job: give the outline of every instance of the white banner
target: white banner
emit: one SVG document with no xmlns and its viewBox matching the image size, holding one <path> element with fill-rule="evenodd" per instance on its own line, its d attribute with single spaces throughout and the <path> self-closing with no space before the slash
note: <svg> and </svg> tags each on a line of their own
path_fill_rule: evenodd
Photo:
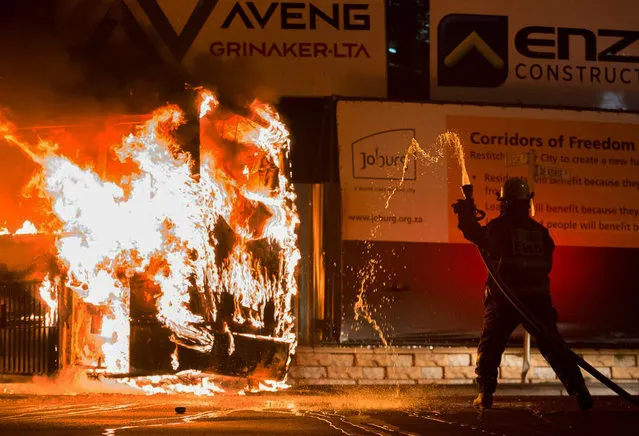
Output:
<svg viewBox="0 0 639 436">
<path fill-rule="evenodd" d="M 447 210 L 440 206 L 446 203 L 446 166 L 443 160 L 431 163 L 424 163 L 407 154 L 414 137 L 422 144 L 432 141 L 443 123 L 442 116 L 418 109 L 421 105 L 397 103 L 349 102 L 339 102 L 337 119 L 340 163 L 340 181 L 342 188 L 343 238 L 349 240 L 366 240 L 447 242 L 447 214 Z M 402 183 L 405 165 L 407 169 Z"/>
<path fill-rule="evenodd" d="M 377 0 L 300 0 L 293 2 L 282 2 L 266 0 L 243 1 L 223 0 L 58 0 L 61 5 L 61 27 L 79 43 L 90 44 L 89 50 L 101 50 L 99 43 L 105 43 L 113 38 L 128 38 L 128 45 L 137 45 L 144 50 L 155 49 L 164 60 L 182 64 L 197 77 L 218 86 L 256 89 L 260 95 L 289 96 L 328 96 L 332 95 L 386 98 L 386 61 L 385 2 Z"/>
<path fill-rule="evenodd" d="M 639 110 L 639 31 L 637 27 L 637 0 L 622 0 L 603 2 L 596 0 L 548 0 L 526 1 L 490 0 L 431 0 L 431 97 L 435 100 L 550 105 Z"/>
<path fill-rule="evenodd" d="M 558 246 L 639 247 L 639 119 L 632 114 L 493 107 L 483 106 L 339 101 L 337 114 L 342 194 L 342 231 L 344 240 L 360 240 L 414 242 L 464 242 L 450 205 L 461 197 L 462 171 L 453 147 L 455 136 L 463 144 L 465 162 L 479 208 L 487 211 L 489 220 L 499 213 L 497 195 L 506 178 L 516 176 L 534 179 L 536 218 L 549 228 Z M 421 148 L 410 150 L 414 138 Z"/>
</svg>

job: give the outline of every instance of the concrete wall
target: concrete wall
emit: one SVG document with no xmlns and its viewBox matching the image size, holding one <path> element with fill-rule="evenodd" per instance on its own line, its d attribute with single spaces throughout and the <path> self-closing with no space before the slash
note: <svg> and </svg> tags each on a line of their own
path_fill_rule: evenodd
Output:
<svg viewBox="0 0 639 436">
<path fill-rule="evenodd" d="M 400 347 L 387 349 L 383 348 L 347 347 L 298 347 L 288 379 L 293 386 L 312 385 L 385 385 L 408 384 L 472 384 L 475 378 L 474 367 L 476 363 L 476 349 L 467 347 L 448 347 L 424 348 Z M 575 349 L 574 351 L 609 378 L 620 383 L 639 383 L 639 349 Z M 500 368 L 500 383 L 521 383 L 521 373 L 524 351 L 520 348 L 506 349 Z M 531 366 L 525 383 L 559 383 L 552 369 L 535 348 L 531 353 Z M 584 372 L 587 380 L 593 378 Z"/>
</svg>

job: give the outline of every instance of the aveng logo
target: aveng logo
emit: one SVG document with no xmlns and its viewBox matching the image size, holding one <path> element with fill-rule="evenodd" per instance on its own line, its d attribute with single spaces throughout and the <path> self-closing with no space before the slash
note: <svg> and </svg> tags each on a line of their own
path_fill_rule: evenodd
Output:
<svg viewBox="0 0 639 436">
<path fill-rule="evenodd" d="M 378 132 L 361 138 L 352 143 L 352 164 L 353 178 L 358 179 L 404 180 L 416 180 L 417 172 L 417 161 L 408 151 L 416 132 L 415 129 L 395 129 Z"/>
<path fill-rule="evenodd" d="M 309 0 L 294 2 L 260 1 L 198 0 L 190 11 L 184 26 L 179 31 L 174 25 L 167 10 L 172 12 L 179 2 L 175 0 L 175 5 L 157 0 L 138 0 L 134 2 L 126 0 L 75 0 L 64 19 L 68 28 L 75 28 L 86 21 L 86 12 L 94 9 L 103 11 L 99 22 L 85 49 L 87 53 L 99 52 L 112 36 L 118 25 L 122 27 L 129 39 L 146 52 L 153 51 L 152 55 L 157 57 L 160 53 L 155 47 L 153 39 L 140 23 L 147 20 L 157 36 L 166 46 L 177 61 L 181 62 L 205 26 L 213 26 L 223 32 L 228 29 L 242 29 L 251 32 L 269 27 L 294 33 L 302 30 L 323 32 L 327 30 L 348 31 L 371 31 L 371 2 L 316 2 Z M 189 8 L 193 2 L 185 2 L 184 8 Z M 356 46 L 346 41 L 345 45 Z M 136 8 L 131 6 L 137 2 Z"/>
<path fill-rule="evenodd" d="M 524 58 L 556 61 L 551 63 L 519 62 L 509 66 L 509 30 L 508 17 L 491 15 L 451 14 L 443 17 L 438 26 L 438 45 L 437 62 L 439 86 L 481 87 L 497 87 L 503 84 L 511 72 L 519 80 L 603 83 L 639 84 L 639 75 L 634 67 L 614 66 L 609 63 L 632 64 L 639 63 L 639 30 L 601 29 L 593 30 L 585 28 L 545 26 L 528 26 L 518 29 L 512 42 L 515 53 Z M 635 53 L 627 54 L 629 49 Z"/>
<path fill-rule="evenodd" d="M 265 3 L 258 8 L 254 1 L 238 2 L 234 3 L 223 22 L 221 28 L 226 29 L 235 24 L 243 26 L 247 29 L 264 28 L 271 23 L 283 30 L 315 30 L 324 26 L 331 27 L 337 30 L 360 31 L 367 31 L 371 29 L 371 20 L 368 10 L 370 5 L 362 3 L 324 3 L 321 7 L 309 2 L 275 2 Z"/>
</svg>

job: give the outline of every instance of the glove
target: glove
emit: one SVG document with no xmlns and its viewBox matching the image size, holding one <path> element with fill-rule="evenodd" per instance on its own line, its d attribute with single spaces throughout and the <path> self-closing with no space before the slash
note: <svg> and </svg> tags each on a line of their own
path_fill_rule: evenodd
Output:
<svg viewBox="0 0 639 436">
<path fill-rule="evenodd" d="M 473 199 L 461 199 L 452 205 L 454 213 L 458 215 L 459 221 L 479 221 L 483 219 L 486 215 L 486 213 L 477 209 Z"/>
<path fill-rule="evenodd" d="M 474 216 L 475 206 L 473 201 L 468 199 L 460 199 L 455 202 L 457 203 L 452 204 L 452 208 L 455 214 L 459 215 L 461 219 L 465 217 L 470 217 Z"/>
</svg>

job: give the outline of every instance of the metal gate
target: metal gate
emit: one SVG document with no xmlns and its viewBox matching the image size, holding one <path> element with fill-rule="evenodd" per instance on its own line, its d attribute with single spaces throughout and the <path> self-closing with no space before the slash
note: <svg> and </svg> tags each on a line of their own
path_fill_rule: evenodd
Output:
<svg viewBox="0 0 639 436">
<path fill-rule="evenodd" d="M 40 294 L 40 282 L 10 281 L 0 281 L 0 373 L 13 374 L 45 374 L 53 372 L 58 368 L 59 329 L 57 308 L 51 310 Z"/>
</svg>

